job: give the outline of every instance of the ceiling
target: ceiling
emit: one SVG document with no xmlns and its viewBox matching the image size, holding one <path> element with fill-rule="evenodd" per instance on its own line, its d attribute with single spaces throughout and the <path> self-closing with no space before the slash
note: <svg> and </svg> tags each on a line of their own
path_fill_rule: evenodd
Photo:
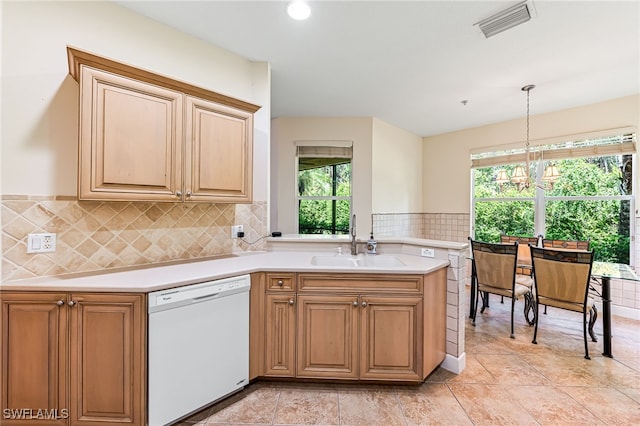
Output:
<svg viewBox="0 0 640 426">
<path fill-rule="evenodd" d="M 531 93 L 531 115 L 549 112 L 640 93 L 640 1 L 529 1 L 535 16 L 528 22 L 486 39 L 474 23 L 515 3 L 511 1 L 311 1 L 312 15 L 307 21 L 295 21 L 287 16 L 285 1 L 116 1 L 134 11 L 254 61 L 268 61 L 272 66 L 272 117 L 295 116 L 372 116 L 421 136 L 427 136 L 519 118 L 526 114 L 526 94 L 519 89 L 530 83 L 537 86 Z"/>
</svg>

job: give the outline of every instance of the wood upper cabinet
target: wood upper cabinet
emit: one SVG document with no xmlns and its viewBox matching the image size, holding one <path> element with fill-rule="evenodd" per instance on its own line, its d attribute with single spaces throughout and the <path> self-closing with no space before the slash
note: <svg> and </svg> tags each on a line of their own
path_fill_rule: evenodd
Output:
<svg viewBox="0 0 640 426">
<path fill-rule="evenodd" d="M 81 70 L 80 106 L 79 187 L 79 198 L 84 199 L 177 201 L 181 200 L 182 180 L 182 137 L 183 97 L 181 93 L 90 67 L 83 66 Z"/>
<path fill-rule="evenodd" d="M 195 201 L 226 201 L 251 202 L 252 170 L 253 113 L 220 105 L 206 100 L 188 96 L 186 112 L 185 179 L 186 200 Z"/>
<path fill-rule="evenodd" d="M 80 83 L 80 132 L 78 197 L 85 200 L 195 201 L 244 203 L 252 201 L 253 113 L 260 108 L 255 105 L 69 47 L 68 54 L 70 74 Z"/>
<path fill-rule="evenodd" d="M 58 419 L 38 420 L 37 424 L 84 425 L 103 425 L 108 424 L 145 425 L 146 354 L 145 341 L 146 314 L 143 295 L 78 293 L 74 294 L 39 293 L 11 293 L 2 293 L 2 413 L 11 410 L 32 409 L 31 413 L 22 413 L 22 420 L 3 418 L 3 424 L 33 424 L 38 409 L 47 410 L 39 415 L 58 415 Z"/>
</svg>

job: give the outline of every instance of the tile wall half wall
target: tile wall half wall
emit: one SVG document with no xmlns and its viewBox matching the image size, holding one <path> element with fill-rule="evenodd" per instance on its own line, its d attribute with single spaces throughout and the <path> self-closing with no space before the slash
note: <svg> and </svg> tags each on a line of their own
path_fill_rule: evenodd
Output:
<svg viewBox="0 0 640 426">
<path fill-rule="evenodd" d="M 190 259 L 204 258 L 252 250 L 265 250 L 264 238 L 252 246 L 230 237 L 230 227 L 235 224 L 243 224 L 246 240 L 251 242 L 267 234 L 267 202 L 248 204 L 172 203 L 140 202 L 103 202 L 79 201 L 73 197 L 44 197 L 4 195 L 2 201 L 2 281 L 96 271 Z M 27 254 L 26 242 L 28 233 L 57 233 L 57 246 L 55 252 L 43 254 Z"/>
<path fill-rule="evenodd" d="M 461 213 L 390 213 L 386 214 L 372 214 L 374 233 L 377 237 L 387 237 L 398 236 L 450 241 L 459 242 L 467 242 L 467 239 L 470 234 L 470 215 Z"/>
</svg>

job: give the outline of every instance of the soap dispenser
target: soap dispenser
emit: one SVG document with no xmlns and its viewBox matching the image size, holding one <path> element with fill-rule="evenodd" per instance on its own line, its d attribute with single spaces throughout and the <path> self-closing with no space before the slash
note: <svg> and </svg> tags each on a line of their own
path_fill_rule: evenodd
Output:
<svg viewBox="0 0 640 426">
<path fill-rule="evenodd" d="M 372 214 L 371 223 L 370 239 L 366 242 L 366 253 L 369 254 L 373 254 L 373 255 L 377 254 L 376 249 L 377 251 L 377 242 L 374 238 L 373 231 L 373 216 Z"/>
<path fill-rule="evenodd" d="M 366 243 L 366 250 L 367 254 L 377 254 L 376 249 L 377 251 L 377 241 L 374 239 L 373 230 L 372 231 L 369 239 Z"/>
</svg>

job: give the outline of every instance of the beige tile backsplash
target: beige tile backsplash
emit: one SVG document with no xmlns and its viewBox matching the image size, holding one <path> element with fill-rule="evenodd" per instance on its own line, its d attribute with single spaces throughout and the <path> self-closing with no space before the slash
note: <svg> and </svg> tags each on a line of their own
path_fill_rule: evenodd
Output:
<svg viewBox="0 0 640 426">
<path fill-rule="evenodd" d="M 2 281 L 92 271 L 214 256 L 250 250 L 263 250 L 265 242 L 261 240 L 252 245 L 230 238 L 230 225 L 239 224 L 244 225 L 245 239 L 251 243 L 267 233 L 267 206 L 265 202 L 246 204 L 165 203 L 143 202 L 102 202 L 80 201 L 72 197 L 5 196 L 2 201 Z M 56 252 L 40 254 L 27 254 L 26 242 L 28 233 L 52 232 L 57 234 Z"/>
<path fill-rule="evenodd" d="M 374 234 L 379 237 L 410 237 L 459 242 L 467 242 L 467 239 L 470 234 L 470 215 L 462 213 L 385 213 L 372 215 Z"/>
</svg>

